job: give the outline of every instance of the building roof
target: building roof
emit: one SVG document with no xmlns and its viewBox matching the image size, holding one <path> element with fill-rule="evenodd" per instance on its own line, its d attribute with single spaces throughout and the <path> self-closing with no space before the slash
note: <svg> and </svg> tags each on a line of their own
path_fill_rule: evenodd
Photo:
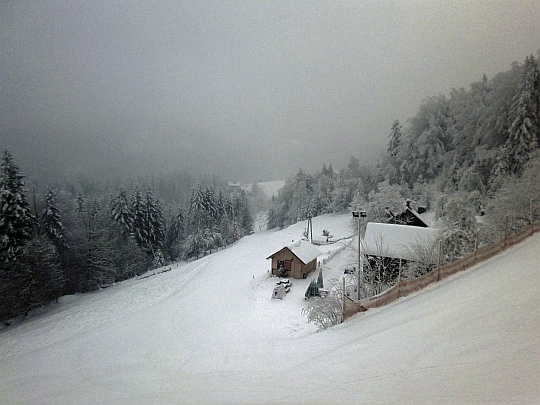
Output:
<svg viewBox="0 0 540 405">
<path fill-rule="evenodd" d="M 413 261 L 415 260 L 414 250 L 414 246 L 418 244 L 433 244 L 436 242 L 438 231 L 432 228 L 426 228 L 414 226 L 370 222 L 367 225 L 362 247 L 363 253 L 369 255 L 396 258 Z"/>
<path fill-rule="evenodd" d="M 392 220 L 398 223 L 405 223 L 408 225 L 424 227 L 429 227 L 429 225 L 419 213 L 415 210 L 409 207 L 405 207 L 405 210 L 400 214 L 396 215 L 392 214 Z"/>
<path fill-rule="evenodd" d="M 307 264 L 318 257 L 321 253 L 317 248 L 310 243 L 305 241 L 300 240 L 292 244 L 281 249 L 268 257 L 267 259 L 270 258 L 280 252 L 284 249 L 290 250 L 302 263 Z"/>
<path fill-rule="evenodd" d="M 407 211 L 411 213 L 421 224 L 422 222 L 422 226 L 427 227 L 429 227 L 429 225 L 423 217 L 415 210 L 409 207 L 407 207 L 406 210 Z"/>
</svg>

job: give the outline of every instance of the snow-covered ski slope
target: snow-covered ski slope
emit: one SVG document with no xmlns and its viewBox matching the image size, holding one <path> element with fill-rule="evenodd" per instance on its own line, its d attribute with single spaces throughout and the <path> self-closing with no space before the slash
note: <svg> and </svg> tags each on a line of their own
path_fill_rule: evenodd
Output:
<svg viewBox="0 0 540 405">
<path fill-rule="evenodd" d="M 275 279 L 268 278 L 269 262 L 265 258 L 301 235 L 306 224 L 298 224 L 281 231 L 263 231 L 242 239 L 233 246 L 193 262 L 176 266 L 170 271 L 144 279 L 128 281 L 95 293 L 66 298 L 27 320 L 0 331 L 0 404 L 211 404 L 230 403 L 311 404 L 324 403 L 379 404 L 384 403 L 407 404 L 531 404 L 540 403 L 540 236 L 536 235 L 495 258 L 385 307 L 360 314 L 329 330 L 317 333 L 314 326 L 306 324 L 301 312 L 304 302 L 302 298 L 310 280 L 293 280 L 291 291 L 283 300 L 271 300 Z M 315 232 L 328 228 L 336 239 L 350 234 L 350 215 L 332 215 L 312 219 Z M 319 248 L 324 253 L 334 246 Z"/>
</svg>

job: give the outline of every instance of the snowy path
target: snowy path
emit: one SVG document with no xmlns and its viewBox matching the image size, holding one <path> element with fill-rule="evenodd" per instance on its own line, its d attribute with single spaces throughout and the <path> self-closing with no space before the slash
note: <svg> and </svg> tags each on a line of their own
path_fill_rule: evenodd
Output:
<svg viewBox="0 0 540 405">
<path fill-rule="evenodd" d="M 301 316 L 302 296 L 310 280 L 293 280 L 292 290 L 283 301 L 269 299 L 275 280 L 269 278 L 267 256 L 300 236 L 304 224 L 299 224 L 282 231 L 264 231 L 243 239 L 232 247 L 159 275 L 142 280 L 131 280 L 93 294 L 67 298 L 47 312 L 0 332 L 0 404 L 68 404 L 286 403 L 540 403 L 540 249 L 540 235 L 536 235 L 513 249 L 470 271 L 464 272 L 390 305 L 358 315 L 331 330 L 320 333 Z M 338 237 L 350 234 L 348 215 L 314 218 L 314 229 L 329 229 Z"/>
</svg>

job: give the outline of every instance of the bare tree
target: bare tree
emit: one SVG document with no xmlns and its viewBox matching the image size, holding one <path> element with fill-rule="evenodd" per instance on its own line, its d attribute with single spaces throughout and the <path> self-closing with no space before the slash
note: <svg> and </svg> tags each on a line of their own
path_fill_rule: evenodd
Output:
<svg viewBox="0 0 540 405">
<path fill-rule="evenodd" d="M 361 288 L 361 296 L 367 297 L 379 294 L 391 285 L 397 274 L 395 268 L 396 260 L 388 257 L 388 247 L 385 243 L 383 234 L 379 233 L 374 239 L 376 255 L 364 255 L 363 260 L 363 278 L 364 284 Z M 362 245 L 362 249 L 365 253 L 368 248 L 364 240 Z"/>
<path fill-rule="evenodd" d="M 320 331 L 341 323 L 343 319 L 342 307 L 343 299 L 343 292 L 342 285 L 339 279 L 334 278 L 329 280 L 329 294 L 325 297 L 316 297 L 309 299 L 306 307 L 302 309 L 302 314 L 307 316 L 308 323 L 314 323 Z"/>
<path fill-rule="evenodd" d="M 437 241 L 430 241 L 423 239 L 417 239 L 406 248 L 414 259 L 414 260 L 407 262 L 402 272 L 402 278 L 413 278 L 418 277 L 427 273 L 433 268 L 437 261 L 438 253 L 437 248 L 438 244 Z"/>
</svg>

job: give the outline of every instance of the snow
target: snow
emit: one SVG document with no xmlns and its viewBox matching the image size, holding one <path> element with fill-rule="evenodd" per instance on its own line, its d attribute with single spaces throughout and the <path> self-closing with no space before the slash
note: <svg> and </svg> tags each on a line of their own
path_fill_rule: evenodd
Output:
<svg viewBox="0 0 540 405">
<path fill-rule="evenodd" d="M 288 249 L 305 264 L 307 264 L 318 257 L 321 253 L 316 247 L 306 240 L 298 240 L 298 241 L 288 246 Z"/>
<path fill-rule="evenodd" d="M 270 198 L 274 195 L 277 197 L 279 190 L 282 189 L 285 184 L 285 181 L 281 180 L 277 181 L 272 181 L 257 183 L 257 184 L 268 197 Z"/>
<path fill-rule="evenodd" d="M 285 185 L 285 181 L 281 180 L 275 181 L 269 181 L 256 183 L 258 187 L 262 190 L 267 197 L 270 198 L 274 195 L 277 197 L 279 190 Z M 242 189 L 243 189 L 247 192 L 251 192 L 254 183 L 250 183 L 241 185 Z"/>
<path fill-rule="evenodd" d="M 301 314 L 304 292 L 315 273 L 305 280 L 293 280 L 290 292 L 281 300 L 270 299 L 278 278 L 269 277 L 270 262 L 264 258 L 302 236 L 306 224 L 300 223 L 280 231 L 262 231 L 242 239 L 233 246 L 193 262 L 176 264 L 171 270 L 142 280 L 130 280 L 91 294 L 66 297 L 23 322 L 4 328 L 0 333 L 0 402 L 8 404 L 135 404 L 314 403 L 448 403 L 540 403 L 540 318 L 539 233 L 495 258 L 391 304 L 359 314 L 329 330 L 318 332 Z M 314 230 L 329 229 L 337 239 L 350 237 L 350 214 L 313 217 Z M 337 244 L 319 247 L 322 257 L 335 255 L 326 262 L 325 278 L 340 274 L 341 255 L 350 255 L 349 247 Z"/>
<path fill-rule="evenodd" d="M 435 243 L 438 231 L 432 228 L 425 228 L 413 226 L 370 222 L 367 225 L 364 239 L 365 249 L 364 253 L 375 256 L 380 255 L 387 257 L 398 258 L 415 261 L 415 254 L 414 245 L 419 244 L 423 246 L 432 245 Z"/>
</svg>

